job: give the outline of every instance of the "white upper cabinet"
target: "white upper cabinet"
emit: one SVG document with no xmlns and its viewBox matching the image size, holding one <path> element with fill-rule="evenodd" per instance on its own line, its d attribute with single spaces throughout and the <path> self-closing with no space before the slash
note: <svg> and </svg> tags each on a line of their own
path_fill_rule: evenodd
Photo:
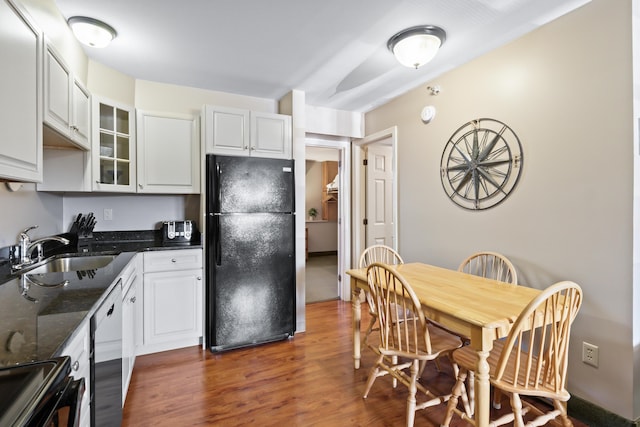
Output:
<svg viewBox="0 0 640 427">
<path fill-rule="evenodd" d="M 204 110 L 205 124 L 205 147 L 206 153 L 277 158 L 291 158 L 292 153 L 291 126 L 291 116 L 269 113 L 253 112 L 248 110 L 214 106 L 205 106 Z"/>
<path fill-rule="evenodd" d="M 72 94 L 71 115 L 72 119 L 71 124 L 71 137 L 78 145 L 91 149 L 90 136 L 90 117 L 91 96 L 89 92 L 79 80 L 73 77 Z"/>
<path fill-rule="evenodd" d="M 24 11 L 11 0 L 0 0 L 0 53 L 3 77 L 0 81 L 0 179 L 33 182 L 42 182 L 42 33 Z"/>
<path fill-rule="evenodd" d="M 89 113 L 90 95 L 82 83 L 75 78 L 61 56 L 49 42 L 45 40 L 44 75 L 44 123 L 67 139 L 74 145 L 85 150 L 90 150 L 89 133 L 90 111 Z M 46 137 L 45 142 L 50 143 Z"/>
<path fill-rule="evenodd" d="M 249 137 L 250 127 L 249 110 L 221 107 L 205 106 L 205 118 L 206 152 L 208 153 L 238 155 L 249 155 L 249 145 L 250 141 Z"/>
<path fill-rule="evenodd" d="M 168 113 L 159 113 L 137 110 L 137 176 L 139 193 L 166 193 L 179 194 L 200 193 L 200 137 L 198 117 L 187 115 Z"/>
<path fill-rule="evenodd" d="M 132 107 L 103 98 L 92 96 L 92 129 L 93 133 L 92 162 L 93 190 L 98 191 L 129 192 L 136 192 L 136 159 L 135 136 L 135 115 Z"/>
<path fill-rule="evenodd" d="M 288 159 L 292 157 L 291 120 L 291 116 L 268 113 L 251 112 L 251 143 L 250 145 L 251 155 L 261 157 L 283 158 Z"/>
</svg>

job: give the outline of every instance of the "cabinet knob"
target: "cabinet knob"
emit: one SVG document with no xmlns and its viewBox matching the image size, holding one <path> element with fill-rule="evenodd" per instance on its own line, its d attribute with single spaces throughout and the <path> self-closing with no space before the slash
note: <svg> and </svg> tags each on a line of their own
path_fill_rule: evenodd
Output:
<svg viewBox="0 0 640 427">
<path fill-rule="evenodd" d="M 131 297 L 130 300 L 131 303 L 135 303 L 136 301 L 136 297 L 134 296 L 135 297 Z"/>
<path fill-rule="evenodd" d="M 196 279 L 196 280 L 201 281 L 202 279 L 199 275 Z"/>
<path fill-rule="evenodd" d="M 139 184 L 139 188 L 142 189 L 143 187 L 143 185 L 141 184 Z"/>
<path fill-rule="evenodd" d="M 79 369 L 79 361 L 76 360 L 73 364 L 72 366 L 72 370 L 74 371 L 78 371 Z"/>
<path fill-rule="evenodd" d="M 176 263 L 178 261 L 174 258 L 172 258 L 171 261 L 172 263 Z"/>
</svg>

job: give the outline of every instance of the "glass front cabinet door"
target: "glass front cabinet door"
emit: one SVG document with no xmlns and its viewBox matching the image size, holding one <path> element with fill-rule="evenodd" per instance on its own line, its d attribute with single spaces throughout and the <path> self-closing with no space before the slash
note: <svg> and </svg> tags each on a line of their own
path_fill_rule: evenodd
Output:
<svg viewBox="0 0 640 427">
<path fill-rule="evenodd" d="M 135 116 L 133 107 L 128 106 L 94 96 L 93 101 L 93 191 L 136 192 L 135 127 Z"/>
</svg>

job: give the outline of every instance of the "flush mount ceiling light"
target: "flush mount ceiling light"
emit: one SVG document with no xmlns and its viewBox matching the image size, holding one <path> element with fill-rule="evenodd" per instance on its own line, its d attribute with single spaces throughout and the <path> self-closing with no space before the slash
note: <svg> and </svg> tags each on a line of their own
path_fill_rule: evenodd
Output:
<svg viewBox="0 0 640 427">
<path fill-rule="evenodd" d="M 446 38 L 446 33 L 442 28 L 435 26 L 425 25 L 408 28 L 399 32 L 390 38 L 387 44 L 388 48 L 402 65 L 416 69 L 430 61 L 436 54 Z"/>
<path fill-rule="evenodd" d="M 117 33 L 111 26 L 101 21 L 92 18 L 79 16 L 75 16 L 68 19 L 68 22 L 76 38 L 82 43 L 88 46 L 96 48 L 104 48 L 116 37 Z"/>
</svg>

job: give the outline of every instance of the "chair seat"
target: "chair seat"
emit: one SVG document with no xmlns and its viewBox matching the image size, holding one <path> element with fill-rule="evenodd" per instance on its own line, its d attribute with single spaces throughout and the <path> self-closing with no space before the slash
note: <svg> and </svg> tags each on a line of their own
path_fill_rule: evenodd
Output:
<svg viewBox="0 0 640 427">
<path fill-rule="evenodd" d="M 519 391 L 508 384 L 513 384 L 515 368 L 515 352 L 511 352 L 505 373 L 502 380 L 498 382 L 495 381 L 495 370 L 498 364 L 498 360 L 503 350 L 504 345 L 504 341 L 500 340 L 496 340 L 488 358 L 488 362 L 490 367 L 490 381 L 492 385 L 498 385 L 502 390 L 509 391 Z M 453 352 L 453 360 L 461 367 L 470 371 L 475 371 L 477 363 L 477 354 L 475 350 L 465 346 Z M 559 400 L 568 401 L 571 395 L 565 390 L 556 390 L 547 384 L 538 384 L 537 387 L 528 390 L 527 395 L 546 397 L 552 396 Z M 523 381 L 527 372 L 526 366 L 521 366 L 518 372 L 519 379 Z"/>
<path fill-rule="evenodd" d="M 435 326 L 429 325 L 428 326 L 431 344 L 431 353 L 427 353 L 423 349 L 419 349 L 417 353 L 413 352 L 407 352 L 395 350 L 386 350 L 382 347 L 377 350 L 382 354 L 388 356 L 408 357 L 423 360 L 433 360 L 439 357 L 444 353 L 449 352 L 457 348 L 462 347 L 462 342 L 458 336 L 449 333 Z"/>
</svg>

